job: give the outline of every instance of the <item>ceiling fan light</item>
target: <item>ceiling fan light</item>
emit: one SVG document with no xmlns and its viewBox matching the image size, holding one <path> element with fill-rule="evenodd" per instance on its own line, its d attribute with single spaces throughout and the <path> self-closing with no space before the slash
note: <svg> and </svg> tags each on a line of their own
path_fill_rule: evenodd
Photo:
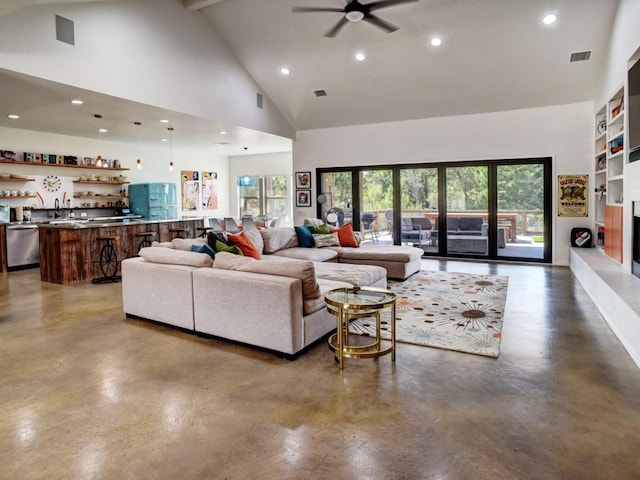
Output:
<svg viewBox="0 0 640 480">
<path fill-rule="evenodd" d="M 356 10 L 351 11 L 347 12 L 345 16 L 348 21 L 353 22 L 357 22 L 363 19 L 364 17 L 364 13 L 360 11 Z"/>
</svg>

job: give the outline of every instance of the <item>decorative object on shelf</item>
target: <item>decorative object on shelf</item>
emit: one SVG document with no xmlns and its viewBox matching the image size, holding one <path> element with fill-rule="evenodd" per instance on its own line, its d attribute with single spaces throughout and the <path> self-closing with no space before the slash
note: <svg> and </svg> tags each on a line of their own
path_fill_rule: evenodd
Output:
<svg viewBox="0 0 640 480">
<path fill-rule="evenodd" d="M 607 128 L 607 123 L 605 118 L 603 117 L 597 121 L 597 130 L 598 134 L 602 134 L 606 132 Z"/>
<path fill-rule="evenodd" d="M 310 172 L 306 171 L 306 172 L 295 172 L 296 189 L 311 189 L 311 176 Z"/>
<path fill-rule="evenodd" d="M 52 192 L 54 192 L 60 189 L 61 185 L 61 178 L 55 175 L 49 175 L 44 178 L 43 183 L 45 190 Z"/>
<path fill-rule="evenodd" d="M 309 190 L 297 190 L 296 193 L 296 207 L 310 207 L 312 206 L 311 201 L 311 191 Z"/>
<path fill-rule="evenodd" d="M 619 137 L 611 141 L 611 145 L 610 150 L 612 154 L 618 153 L 619 152 L 623 150 L 624 146 L 624 144 L 623 137 Z"/>
<path fill-rule="evenodd" d="M 558 216 L 571 217 L 584 217 L 588 216 L 588 175 L 558 175 Z"/>
<path fill-rule="evenodd" d="M 17 160 L 17 156 L 16 152 L 7 150 L 1 150 L 0 153 L 0 158 L 4 160 L 16 161 Z"/>
</svg>

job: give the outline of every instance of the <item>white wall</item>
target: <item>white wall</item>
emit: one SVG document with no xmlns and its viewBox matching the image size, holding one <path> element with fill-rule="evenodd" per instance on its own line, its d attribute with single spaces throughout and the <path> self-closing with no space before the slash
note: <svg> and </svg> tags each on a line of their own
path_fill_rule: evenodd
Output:
<svg viewBox="0 0 640 480">
<path fill-rule="evenodd" d="M 230 196 L 229 200 L 231 216 L 238 217 L 239 208 L 236 184 L 236 180 L 239 175 L 248 174 L 257 176 L 274 175 L 285 175 L 288 179 L 288 188 L 291 193 L 289 203 L 289 213 L 285 221 L 286 225 L 292 226 L 293 211 L 292 208 L 293 189 L 292 182 L 293 173 L 292 166 L 292 156 L 291 152 L 284 152 L 280 153 L 236 156 L 229 157 L 229 184 Z"/>
<path fill-rule="evenodd" d="M 640 18 L 640 0 L 621 0 L 615 21 L 608 53 L 608 62 L 605 73 L 603 86 L 599 101 L 595 105 L 595 110 L 599 109 L 618 88 L 626 83 L 628 63 L 632 56 L 637 55 L 640 44 L 640 30 L 637 25 Z M 631 226 L 632 202 L 640 200 L 640 162 L 625 164 L 624 175 L 623 207 L 624 211 L 623 248 L 623 264 L 630 272 L 631 266 L 631 244 L 632 230 Z"/>
<path fill-rule="evenodd" d="M 174 171 L 169 171 L 170 153 L 169 146 L 165 144 L 155 147 L 61 135 L 0 127 L 0 148 L 19 152 L 20 160 L 24 151 L 67 155 L 95 157 L 100 154 L 103 158 L 119 159 L 123 167 L 131 169 L 123 173 L 131 183 L 160 182 L 171 182 L 181 186 L 180 170 L 214 171 L 218 173 L 218 188 L 219 208 L 215 210 L 180 212 L 191 216 L 200 215 L 223 217 L 231 212 L 229 203 L 230 189 L 229 159 L 225 156 L 216 155 L 213 151 L 173 148 Z M 41 167 L 21 166 L 17 163 L 16 166 L 0 164 L 0 171 L 10 171 L 16 173 L 23 173 L 38 179 L 44 175 L 53 174 L 64 177 L 64 186 L 71 192 L 73 187 L 72 178 L 86 172 L 81 170 Z M 2 202 L 11 206 L 23 204 L 28 201 L 7 199 Z M 40 184 L 28 183 L 24 188 L 41 192 Z M 136 158 L 142 159 L 142 170 L 136 170 Z M 52 199 L 48 199 L 47 207 L 52 206 Z M 0 187 L 6 189 L 6 184 Z M 235 193 L 235 179 L 233 189 Z"/>
<path fill-rule="evenodd" d="M 498 159 L 540 157 L 552 157 L 554 181 L 557 174 L 588 174 L 591 168 L 593 153 L 593 106 L 591 102 L 484 114 L 446 117 L 305 131 L 299 132 L 293 148 L 294 170 L 301 171 L 324 167 L 356 165 L 371 165 L 487 159 Z M 554 188 L 553 263 L 567 265 L 571 227 L 591 225 L 592 219 L 556 217 L 556 193 Z M 296 208 L 296 225 L 306 216 L 315 216 L 315 208 L 303 209 Z"/>
<path fill-rule="evenodd" d="M 129 0 L 125 1 L 30 5 L 0 17 L 1 44 L 0 67 L 6 69 L 166 109 L 291 138 L 295 137 L 295 131 L 265 95 L 263 110 L 256 107 L 256 95 L 263 92 L 235 58 L 219 35 L 213 30 L 199 12 L 191 12 L 182 7 L 180 0 Z M 75 29 L 75 47 L 55 39 L 55 14 L 73 20 Z"/>
</svg>

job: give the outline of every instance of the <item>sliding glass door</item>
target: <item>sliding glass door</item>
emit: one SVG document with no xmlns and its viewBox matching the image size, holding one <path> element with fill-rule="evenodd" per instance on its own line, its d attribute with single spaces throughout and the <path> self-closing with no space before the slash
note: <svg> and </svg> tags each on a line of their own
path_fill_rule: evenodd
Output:
<svg viewBox="0 0 640 480">
<path fill-rule="evenodd" d="M 428 255 L 550 262 L 552 254 L 552 186 L 550 158 L 433 163 L 417 165 L 399 165 L 379 167 L 354 167 L 339 169 L 318 169 L 319 199 L 318 214 L 329 223 L 336 225 L 353 222 L 354 229 L 362 231 L 366 242 L 375 245 L 410 245 L 420 248 Z"/>
<path fill-rule="evenodd" d="M 442 249 L 447 254 L 457 254 L 479 256 L 489 256 L 489 167 L 485 165 L 474 165 L 472 166 L 456 166 L 446 167 L 445 174 L 446 188 L 445 186 L 446 206 L 443 225 L 446 225 L 446 242 Z"/>
</svg>

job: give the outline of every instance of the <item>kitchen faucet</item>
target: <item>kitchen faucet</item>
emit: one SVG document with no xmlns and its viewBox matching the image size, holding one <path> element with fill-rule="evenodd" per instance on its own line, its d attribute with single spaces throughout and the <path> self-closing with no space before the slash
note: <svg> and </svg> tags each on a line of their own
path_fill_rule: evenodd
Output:
<svg viewBox="0 0 640 480">
<path fill-rule="evenodd" d="M 60 216 L 59 212 L 60 208 L 60 205 L 59 200 L 57 197 L 54 202 L 55 209 L 54 218 L 59 218 Z"/>
</svg>

